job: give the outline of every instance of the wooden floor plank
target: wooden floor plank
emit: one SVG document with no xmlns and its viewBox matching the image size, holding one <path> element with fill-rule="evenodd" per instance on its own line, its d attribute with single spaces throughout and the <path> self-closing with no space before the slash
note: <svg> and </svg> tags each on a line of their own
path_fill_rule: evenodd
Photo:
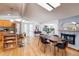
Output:
<svg viewBox="0 0 79 59">
<path fill-rule="evenodd" d="M 28 43 L 24 43 L 28 45 L 24 45 L 26 46 L 20 48 L 20 47 L 13 49 L 2 51 L 4 50 L 0 50 L 0 56 L 54 56 L 53 51 L 54 53 L 53 47 L 49 46 L 48 45 L 45 53 L 43 51 L 43 46 L 41 46 L 41 44 L 38 39 L 39 38 L 34 37 L 36 38 L 31 38 L 31 40 L 27 42 L 29 42 L 29 45 Z M 65 50 L 67 51 L 67 55 L 70 56 L 79 56 L 79 52 L 75 50 L 68 48 Z M 59 52 L 56 52 L 57 56 L 61 56 L 61 52 L 57 53 Z M 30 39 L 29 37 L 28 40 Z M 51 47 L 51 52 L 50 50 Z M 38 44 L 39 42 L 39 46 Z M 41 51 L 41 49 L 42 49 L 42 50 Z"/>
</svg>

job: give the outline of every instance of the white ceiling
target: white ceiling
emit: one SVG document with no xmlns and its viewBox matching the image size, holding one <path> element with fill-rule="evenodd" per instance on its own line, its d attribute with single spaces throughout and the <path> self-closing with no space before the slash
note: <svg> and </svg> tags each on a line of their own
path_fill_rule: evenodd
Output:
<svg viewBox="0 0 79 59">
<path fill-rule="evenodd" d="M 72 16 L 79 15 L 79 4 L 77 3 L 66 3 L 60 4 L 62 5 L 57 8 L 51 11 L 50 12 L 46 10 L 40 6 L 35 3 L 24 4 L 22 3 L 9 3 L 11 4 L 8 3 L 4 4 L 6 3 L 2 4 L 0 2 L 0 14 L 3 12 L 9 11 L 11 9 L 9 8 L 14 8 L 14 11 L 18 12 L 19 14 L 23 16 L 28 17 L 30 21 L 44 22 L 48 22 L 49 21 L 62 19 L 68 17 Z"/>
<path fill-rule="evenodd" d="M 17 11 L 21 16 L 25 11 L 24 9 L 26 8 L 26 4 L 20 3 L 0 3 L 0 14 L 4 13 L 8 13 L 6 12 L 11 11 L 11 8 L 13 8 L 13 12 L 15 12 L 15 15 Z"/>
<path fill-rule="evenodd" d="M 67 17 L 76 16 L 74 15 L 79 15 L 79 4 L 73 3 L 68 3 L 70 4 L 66 3 L 64 4 L 60 4 L 62 5 L 57 8 L 49 12 L 50 11 L 48 11 L 36 4 L 30 4 L 27 6 L 26 15 L 26 16 L 34 21 L 34 20 L 40 22 L 49 22 L 49 21 L 62 19 Z"/>
</svg>

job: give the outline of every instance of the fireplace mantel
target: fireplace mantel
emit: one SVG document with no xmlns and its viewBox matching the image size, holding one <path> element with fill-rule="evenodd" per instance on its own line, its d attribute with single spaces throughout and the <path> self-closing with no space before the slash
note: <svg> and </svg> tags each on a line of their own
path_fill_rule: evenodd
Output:
<svg viewBox="0 0 79 59">
<path fill-rule="evenodd" d="M 58 30 L 61 32 L 79 32 L 79 30 L 74 31 L 70 30 Z"/>
<path fill-rule="evenodd" d="M 72 44 L 68 44 L 68 47 L 73 48 L 77 50 L 79 50 L 79 31 L 77 32 L 78 31 L 73 32 L 75 31 L 60 31 L 60 36 L 61 34 L 62 33 L 67 34 L 71 34 L 75 35 L 75 44 L 74 45 Z"/>
</svg>

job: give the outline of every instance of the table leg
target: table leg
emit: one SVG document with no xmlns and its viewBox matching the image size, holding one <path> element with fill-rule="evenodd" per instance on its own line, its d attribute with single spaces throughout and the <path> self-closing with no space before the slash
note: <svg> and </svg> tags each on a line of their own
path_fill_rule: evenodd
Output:
<svg viewBox="0 0 79 59">
<path fill-rule="evenodd" d="M 56 56 L 56 47 L 54 45 L 54 56 Z"/>
</svg>

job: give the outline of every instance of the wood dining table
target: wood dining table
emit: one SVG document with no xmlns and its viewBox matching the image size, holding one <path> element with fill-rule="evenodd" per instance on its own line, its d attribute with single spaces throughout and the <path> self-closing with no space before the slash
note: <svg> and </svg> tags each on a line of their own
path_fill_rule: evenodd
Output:
<svg viewBox="0 0 79 59">
<path fill-rule="evenodd" d="M 56 44 L 59 43 L 63 43 L 61 38 L 57 36 L 53 35 L 52 36 L 42 35 L 42 37 L 43 37 L 48 40 L 45 40 L 50 43 L 50 45 L 54 47 L 54 49 L 53 47 L 54 53 L 53 53 L 56 57 Z"/>
<path fill-rule="evenodd" d="M 54 49 L 54 53 L 53 53 L 55 57 L 56 55 L 56 44 L 59 43 L 63 43 L 61 38 L 59 37 L 53 36 L 49 36 L 51 37 L 47 38 L 48 40 L 46 41 L 50 42 L 51 46 L 55 47 L 54 48 L 53 51 Z"/>
</svg>

